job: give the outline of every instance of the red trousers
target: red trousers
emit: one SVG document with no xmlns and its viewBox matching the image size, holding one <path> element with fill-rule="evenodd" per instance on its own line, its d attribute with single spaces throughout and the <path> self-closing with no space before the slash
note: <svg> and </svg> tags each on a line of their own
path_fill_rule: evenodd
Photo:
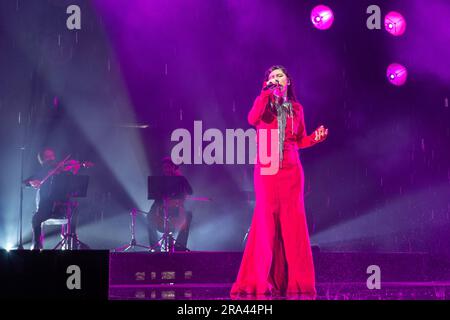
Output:
<svg viewBox="0 0 450 320">
<path fill-rule="evenodd" d="M 231 294 L 279 294 L 290 293 L 294 294 L 315 293 L 315 276 L 312 256 L 306 220 L 303 194 L 304 179 L 303 170 L 296 149 L 284 152 L 283 166 L 275 175 L 261 175 L 260 166 L 255 164 L 254 182 L 256 197 L 256 204 L 249 235 L 237 279 L 232 288 Z"/>
</svg>

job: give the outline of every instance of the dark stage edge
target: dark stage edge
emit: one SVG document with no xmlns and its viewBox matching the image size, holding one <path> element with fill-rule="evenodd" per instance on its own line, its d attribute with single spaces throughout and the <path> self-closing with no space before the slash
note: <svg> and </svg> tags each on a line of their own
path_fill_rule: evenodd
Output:
<svg viewBox="0 0 450 320">
<path fill-rule="evenodd" d="M 109 292 L 109 300 L 312 300 L 450 300 L 450 267 L 446 258 L 433 256 L 425 253 L 372 253 L 350 252 L 315 252 L 314 254 L 317 296 L 313 297 L 309 296 L 230 296 L 230 289 L 238 271 L 242 256 L 242 252 L 177 252 L 173 254 L 140 252 L 110 253 Z M 381 271 L 381 289 L 368 289 L 366 282 L 369 275 L 366 268 L 371 265 L 378 265 Z"/>
</svg>

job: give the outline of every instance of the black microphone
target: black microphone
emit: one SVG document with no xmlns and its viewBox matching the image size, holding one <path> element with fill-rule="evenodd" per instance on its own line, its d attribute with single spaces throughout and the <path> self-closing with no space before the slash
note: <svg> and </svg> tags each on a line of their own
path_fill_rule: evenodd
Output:
<svg viewBox="0 0 450 320">
<path fill-rule="evenodd" d="M 264 90 L 272 89 L 277 86 L 279 85 L 279 81 L 277 80 L 276 79 L 276 83 L 270 83 L 266 85 L 263 89 Z"/>
</svg>

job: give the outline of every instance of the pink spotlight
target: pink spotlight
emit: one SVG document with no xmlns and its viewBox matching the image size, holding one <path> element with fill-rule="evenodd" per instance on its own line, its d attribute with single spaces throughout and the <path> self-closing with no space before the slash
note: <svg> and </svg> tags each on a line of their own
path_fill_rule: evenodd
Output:
<svg viewBox="0 0 450 320">
<path fill-rule="evenodd" d="M 390 11 L 386 16 L 384 21 L 385 29 L 391 34 L 395 36 L 399 36 L 403 35 L 406 29 L 406 21 L 403 16 L 399 13 L 398 12 Z"/>
<path fill-rule="evenodd" d="M 314 7 L 311 12 L 311 20 L 313 24 L 317 29 L 324 30 L 329 29 L 332 25 L 334 20 L 334 16 L 332 10 L 328 7 L 324 5 L 319 5 L 315 7 Z"/>
<path fill-rule="evenodd" d="M 402 65 L 395 63 L 388 65 L 386 75 L 390 83 L 396 86 L 401 86 L 405 84 L 407 79 L 407 68 Z"/>
</svg>

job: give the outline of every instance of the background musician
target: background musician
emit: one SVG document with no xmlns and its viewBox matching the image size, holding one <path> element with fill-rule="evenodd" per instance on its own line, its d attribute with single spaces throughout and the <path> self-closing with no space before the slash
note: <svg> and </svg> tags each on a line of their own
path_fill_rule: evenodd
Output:
<svg viewBox="0 0 450 320">
<path fill-rule="evenodd" d="M 184 202 L 187 195 L 192 195 L 193 191 L 191 186 L 187 180 L 182 174 L 179 167 L 175 164 L 173 162 L 170 157 L 165 157 L 162 161 L 162 174 L 165 176 L 179 176 L 183 177 L 183 194 L 175 199 L 168 199 L 168 211 L 171 221 L 176 221 L 177 219 L 180 221 L 179 225 L 178 234 L 175 243 L 175 250 L 180 251 L 186 251 L 190 225 L 192 220 L 192 212 L 186 211 L 184 209 Z M 159 240 L 157 232 L 158 230 L 162 232 L 161 227 L 164 218 L 163 203 L 164 205 L 163 199 L 156 199 L 153 204 L 147 217 L 148 219 L 148 227 L 149 245 L 152 247 L 153 251 L 160 251 L 161 249 L 158 243 Z"/>
<path fill-rule="evenodd" d="M 33 237 L 31 249 L 38 250 L 43 248 L 43 244 L 41 238 L 41 223 L 51 218 L 63 218 L 65 213 L 66 212 L 55 205 L 55 199 L 52 198 L 52 187 L 53 179 L 56 175 L 67 174 L 77 174 L 81 167 L 86 165 L 85 163 L 81 163 L 76 160 L 68 160 L 64 161 L 63 166 L 56 161 L 56 155 L 53 149 L 47 147 L 38 153 L 37 157 L 41 167 L 36 173 L 24 181 L 26 185 L 37 189 L 36 196 L 36 210 L 32 218 L 32 225 Z M 88 162 L 89 166 L 92 164 Z"/>
</svg>

